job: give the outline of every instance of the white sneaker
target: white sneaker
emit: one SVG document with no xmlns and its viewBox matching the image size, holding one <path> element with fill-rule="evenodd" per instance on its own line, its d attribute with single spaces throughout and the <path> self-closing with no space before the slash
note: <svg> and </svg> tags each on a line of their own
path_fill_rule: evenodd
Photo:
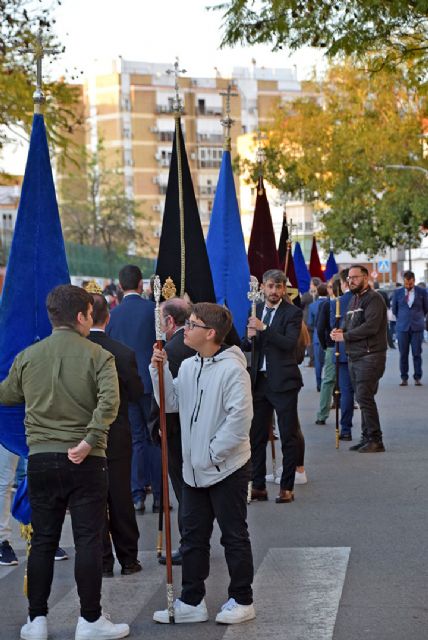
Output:
<svg viewBox="0 0 428 640">
<path fill-rule="evenodd" d="M 130 632 L 129 626 L 126 624 L 114 624 L 103 614 L 94 622 L 90 622 L 79 616 L 75 634 L 75 640 L 114 640 L 126 637 Z"/>
<path fill-rule="evenodd" d="M 267 474 L 265 478 L 267 482 L 274 482 L 279 485 L 283 469 L 282 466 L 276 469 L 276 473 L 275 476 L 272 474 Z"/>
<path fill-rule="evenodd" d="M 208 613 L 205 601 L 204 599 L 196 606 L 189 605 L 183 602 L 179 599 L 176 599 L 174 603 L 174 615 L 175 623 L 183 623 L 204 622 L 208 620 Z M 154 621 L 160 623 L 169 623 L 168 609 L 163 610 L 154 611 L 153 618 Z"/>
<path fill-rule="evenodd" d="M 221 610 L 217 615 L 215 621 L 221 624 L 235 624 L 251 620 L 256 617 L 255 609 L 253 604 L 247 605 L 239 605 L 234 598 L 230 598 L 221 608 Z"/>
<path fill-rule="evenodd" d="M 295 474 L 295 479 L 294 484 L 297 485 L 302 485 L 307 483 L 308 481 L 307 476 L 305 471 L 301 472 L 296 471 Z"/>
<path fill-rule="evenodd" d="M 47 640 L 48 636 L 47 625 L 47 616 L 36 616 L 32 622 L 28 616 L 27 623 L 22 626 L 20 636 L 21 640 Z"/>
</svg>

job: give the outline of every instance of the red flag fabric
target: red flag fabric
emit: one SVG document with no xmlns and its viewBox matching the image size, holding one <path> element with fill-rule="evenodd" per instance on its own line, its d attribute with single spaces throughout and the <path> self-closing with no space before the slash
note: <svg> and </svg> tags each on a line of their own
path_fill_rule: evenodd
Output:
<svg viewBox="0 0 428 640">
<path fill-rule="evenodd" d="M 316 277 L 320 278 L 322 282 L 325 282 L 325 278 L 323 270 L 322 270 L 317 248 L 315 236 L 313 239 L 310 258 L 309 270 L 311 277 Z"/>
<path fill-rule="evenodd" d="M 264 272 L 270 269 L 279 269 L 279 261 L 270 210 L 262 177 L 259 177 L 257 191 L 257 195 L 253 222 L 248 252 L 248 259 L 251 275 L 254 275 L 261 283 Z"/>
<path fill-rule="evenodd" d="M 285 270 L 285 266 L 287 249 L 287 245 L 289 237 L 286 214 L 284 212 L 283 223 L 278 248 L 279 268 L 284 271 Z M 291 284 L 294 288 L 298 289 L 298 284 L 297 277 L 295 272 L 294 261 L 292 253 L 290 248 L 286 275 Z"/>
</svg>

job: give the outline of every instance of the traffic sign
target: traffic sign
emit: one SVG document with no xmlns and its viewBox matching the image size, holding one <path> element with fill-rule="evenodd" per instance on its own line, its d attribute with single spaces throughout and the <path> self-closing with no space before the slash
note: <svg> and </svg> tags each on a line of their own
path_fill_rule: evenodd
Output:
<svg viewBox="0 0 428 640">
<path fill-rule="evenodd" d="M 390 271 L 390 261 L 386 259 L 383 259 L 378 262 L 377 268 L 379 273 L 389 273 Z"/>
<path fill-rule="evenodd" d="M 371 277 L 375 279 L 378 277 L 378 273 L 376 271 L 372 271 L 371 273 Z"/>
</svg>

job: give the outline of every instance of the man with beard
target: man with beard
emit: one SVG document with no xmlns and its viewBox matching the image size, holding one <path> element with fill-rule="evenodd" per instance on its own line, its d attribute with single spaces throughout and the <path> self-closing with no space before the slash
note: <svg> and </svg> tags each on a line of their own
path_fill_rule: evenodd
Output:
<svg viewBox="0 0 428 640">
<path fill-rule="evenodd" d="M 281 478 L 279 495 L 276 499 L 276 503 L 291 503 L 294 499 L 294 482 L 299 449 L 299 436 L 300 430 L 297 409 L 298 393 L 303 384 L 297 361 L 296 352 L 302 325 L 302 310 L 285 301 L 286 289 L 286 276 L 281 270 L 269 270 L 263 274 L 263 287 L 266 301 L 257 306 L 256 317 L 249 317 L 247 335 L 249 339 L 243 342 L 243 349 L 248 351 L 251 347 L 250 339 L 254 338 L 255 342 L 254 356 L 251 368 L 254 416 L 250 432 L 252 468 L 252 500 L 268 500 L 265 480 L 266 472 L 266 447 L 268 439 L 268 430 L 274 409 L 277 414 L 283 458 L 283 469 Z"/>
<path fill-rule="evenodd" d="M 361 420 L 362 436 L 360 442 L 349 449 L 364 453 L 385 452 L 383 444 L 378 412 L 375 400 L 379 381 L 384 372 L 386 359 L 387 343 L 387 310 L 383 298 L 375 291 L 370 288 L 368 270 L 363 266 L 357 265 L 350 268 L 348 277 L 349 287 L 353 295 L 346 316 L 344 329 L 332 329 L 331 338 L 337 342 L 344 342 L 349 364 L 349 371 L 356 398 L 361 410 Z"/>
</svg>

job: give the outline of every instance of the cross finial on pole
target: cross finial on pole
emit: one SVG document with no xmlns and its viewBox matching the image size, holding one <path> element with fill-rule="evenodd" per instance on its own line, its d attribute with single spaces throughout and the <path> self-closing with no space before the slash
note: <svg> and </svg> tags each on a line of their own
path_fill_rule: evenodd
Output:
<svg viewBox="0 0 428 640">
<path fill-rule="evenodd" d="M 266 134 L 259 129 L 258 128 L 257 135 L 257 142 L 258 144 L 256 154 L 256 158 L 258 165 L 258 175 L 260 179 L 263 174 L 263 163 L 266 157 L 264 149 L 262 145 L 262 140 L 266 139 Z"/>
<path fill-rule="evenodd" d="M 234 123 L 234 121 L 231 117 L 230 97 L 238 96 L 238 92 L 233 92 L 233 85 L 229 82 L 226 92 L 220 92 L 220 95 L 226 97 L 226 101 L 225 116 L 220 120 L 221 124 L 224 128 L 224 143 L 223 148 L 228 151 L 232 150 L 231 149 L 231 136 L 230 134 L 231 128 Z"/>
<path fill-rule="evenodd" d="M 167 75 L 174 75 L 175 79 L 175 97 L 173 105 L 173 109 L 176 114 L 181 114 L 183 111 L 183 107 L 181 99 L 179 93 L 179 86 L 178 81 L 180 74 L 186 73 L 186 69 L 179 69 L 179 59 L 177 56 L 174 64 L 174 68 L 166 70 Z"/>
<path fill-rule="evenodd" d="M 36 61 L 36 88 L 33 94 L 34 110 L 35 113 L 41 113 L 45 99 L 42 87 L 43 82 L 42 73 L 42 61 L 46 54 L 56 54 L 60 52 L 56 49 L 51 49 L 43 47 L 42 35 L 42 31 L 40 27 L 36 39 L 34 49 L 25 49 L 21 50 L 21 53 L 33 53 Z"/>
</svg>

